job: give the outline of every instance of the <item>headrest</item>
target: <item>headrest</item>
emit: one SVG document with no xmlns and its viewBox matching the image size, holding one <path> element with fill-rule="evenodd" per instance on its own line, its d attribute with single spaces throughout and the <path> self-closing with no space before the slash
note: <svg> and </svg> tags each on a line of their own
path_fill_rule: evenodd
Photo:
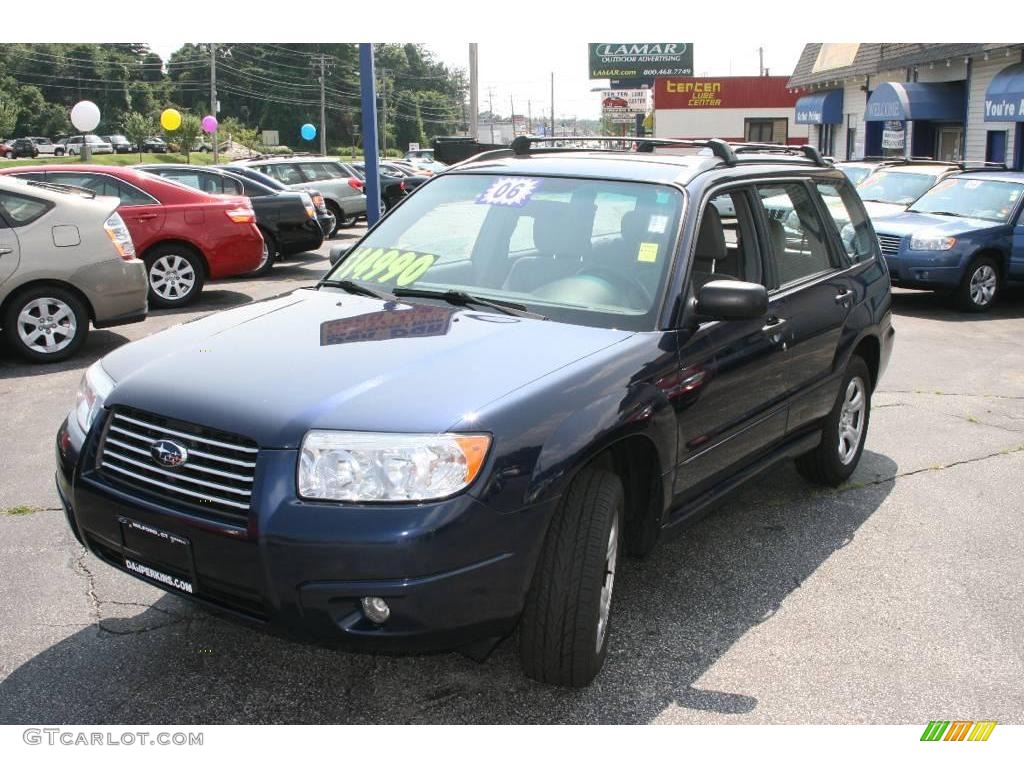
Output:
<svg viewBox="0 0 1024 768">
<path fill-rule="evenodd" d="M 553 203 L 545 205 L 550 208 L 534 218 L 533 232 L 534 244 L 539 254 L 580 259 L 590 250 L 589 227 L 574 226 L 572 205 L 565 203 Z"/>
<path fill-rule="evenodd" d="M 724 233 L 720 215 L 714 205 L 708 204 L 704 210 L 696 244 L 695 256 L 699 259 L 711 259 L 718 260 L 726 258 L 727 253 Z"/>
<path fill-rule="evenodd" d="M 621 222 L 621 235 L 624 240 L 635 242 L 640 242 L 646 234 L 650 213 L 644 209 L 637 209 L 628 212 L 623 215 Z"/>
</svg>

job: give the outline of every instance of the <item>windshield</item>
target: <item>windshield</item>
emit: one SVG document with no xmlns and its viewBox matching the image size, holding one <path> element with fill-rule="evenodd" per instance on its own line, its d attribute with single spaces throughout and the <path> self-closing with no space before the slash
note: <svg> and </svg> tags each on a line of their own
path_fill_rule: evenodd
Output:
<svg viewBox="0 0 1024 768">
<path fill-rule="evenodd" d="M 839 168 L 855 186 L 866 178 L 871 173 L 871 169 L 866 167 L 848 166 L 838 166 Z"/>
<path fill-rule="evenodd" d="M 1008 222 L 1024 190 L 1024 184 L 1010 182 L 975 179 L 965 177 L 948 179 L 932 189 L 917 201 L 909 210 L 914 212 L 929 213 L 936 213 L 980 219 L 1004 223 Z"/>
<path fill-rule="evenodd" d="M 863 201 L 868 202 L 879 202 L 903 205 L 911 204 L 932 186 L 937 178 L 935 174 L 896 172 L 883 170 L 869 176 L 856 186 Z"/>
<path fill-rule="evenodd" d="M 608 328 L 648 331 L 654 327 L 659 298 L 671 262 L 683 198 L 681 191 L 663 185 L 571 178 L 458 174 L 441 177 L 420 189 L 384 219 L 366 238 L 328 273 L 326 280 L 357 280 L 390 291 L 412 287 L 422 290 L 460 291 L 495 300 L 511 302 L 558 321 Z"/>
</svg>

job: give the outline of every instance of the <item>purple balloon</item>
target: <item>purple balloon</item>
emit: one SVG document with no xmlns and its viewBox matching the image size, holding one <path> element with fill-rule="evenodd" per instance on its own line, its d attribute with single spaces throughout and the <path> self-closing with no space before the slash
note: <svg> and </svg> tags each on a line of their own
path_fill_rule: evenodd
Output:
<svg viewBox="0 0 1024 768">
<path fill-rule="evenodd" d="M 203 131 L 209 134 L 215 132 L 218 126 L 218 122 L 215 116 L 211 115 L 208 115 L 202 118 L 201 124 Z"/>
</svg>

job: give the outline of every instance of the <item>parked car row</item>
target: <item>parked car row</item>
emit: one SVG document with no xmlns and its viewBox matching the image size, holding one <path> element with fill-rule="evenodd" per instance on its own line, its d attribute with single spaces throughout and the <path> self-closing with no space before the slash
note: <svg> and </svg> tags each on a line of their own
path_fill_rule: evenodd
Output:
<svg viewBox="0 0 1024 768">
<path fill-rule="evenodd" d="M 964 164 L 936 161 L 925 158 L 887 159 L 876 158 L 836 164 L 856 185 L 857 190 L 874 225 L 893 285 L 948 294 L 961 310 L 976 312 L 990 310 L 1005 283 L 1024 280 L 1024 224 L 1021 220 L 1024 191 L 1024 174 L 1000 167 L 967 168 Z M 836 200 L 828 203 L 835 217 L 838 213 Z M 852 237 L 850 227 L 844 228 L 844 240 Z"/>
</svg>

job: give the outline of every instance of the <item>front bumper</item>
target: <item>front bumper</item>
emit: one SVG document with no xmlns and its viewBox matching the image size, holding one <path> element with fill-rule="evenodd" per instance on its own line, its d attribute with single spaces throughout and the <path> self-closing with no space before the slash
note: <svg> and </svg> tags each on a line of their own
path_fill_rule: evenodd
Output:
<svg viewBox="0 0 1024 768">
<path fill-rule="evenodd" d="M 885 256 L 886 264 L 889 270 L 891 282 L 894 286 L 930 289 L 951 289 L 957 287 L 962 279 L 963 269 L 959 255 L 955 253 L 943 252 L 915 252 L 902 249 L 898 254 Z"/>
<path fill-rule="evenodd" d="M 553 501 L 508 514 L 499 513 L 467 494 L 428 504 L 379 506 L 314 503 L 299 500 L 295 493 L 295 450 L 261 450 L 247 527 L 227 526 L 108 481 L 93 469 L 101 425 L 98 420 L 87 440 L 71 416 L 58 431 L 56 483 L 73 532 L 90 551 L 106 563 L 161 588 L 276 633 L 363 650 L 411 652 L 448 649 L 512 632 L 522 608 Z M 139 555 L 125 536 L 126 520 L 187 540 L 187 565 L 160 560 L 160 555 Z M 126 557 L 192 584 L 192 595 L 128 570 Z M 382 626 L 370 622 L 361 612 L 360 599 L 371 595 L 388 601 L 392 615 Z"/>
</svg>

